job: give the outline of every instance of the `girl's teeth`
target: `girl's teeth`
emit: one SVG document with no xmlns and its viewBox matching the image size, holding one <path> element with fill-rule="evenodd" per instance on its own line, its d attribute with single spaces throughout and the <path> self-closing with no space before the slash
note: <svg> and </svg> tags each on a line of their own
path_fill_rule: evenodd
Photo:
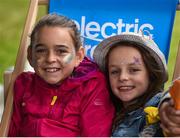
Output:
<svg viewBox="0 0 180 138">
<path fill-rule="evenodd" d="M 123 85 L 120 89 L 124 90 L 128 90 L 132 89 L 132 87 L 124 86 Z"/>
<path fill-rule="evenodd" d="M 47 72 L 54 72 L 58 70 L 59 69 L 54 68 L 52 69 L 46 69 Z"/>
</svg>

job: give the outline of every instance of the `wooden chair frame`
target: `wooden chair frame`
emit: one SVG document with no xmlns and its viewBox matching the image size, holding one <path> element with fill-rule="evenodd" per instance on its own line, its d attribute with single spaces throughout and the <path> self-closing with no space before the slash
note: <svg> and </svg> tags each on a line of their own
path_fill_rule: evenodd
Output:
<svg viewBox="0 0 180 138">
<path fill-rule="evenodd" d="M 21 39 L 20 44 L 17 55 L 15 66 L 13 72 L 5 72 L 4 77 L 4 88 L 5 96 L 4 100 L 5 106 L 3 114 L 2 119 L 0 126 L 0 136 L 3 137 L 8 135 L 10 121 L 11 119 L 12 110 L 13 106 L 13 92 L 14 82 L 16 78 L 24 69 L 25 61 L 26 61 L 27 49 L 29 42 L 28 36 L 31 32 L 32 28 L 36 21 L 38 10 L 38 6 L 41 5 L 46 5 L 46 7 L 49 3 L 49 0 L 30 0 L 30 3 L 26 20 L 23 32 Z M 173 77 L 173 79 L 178 78 L 176 77 L 180 76 L 180 41 L 179 43 L 176 60 L 174 72 Z M 177 10 L 180 10 L 180 5 L 178 5 Z"/>
<path fill-rule="evenodd" d="M 9 128 L 10 121 L 12 112 L 13 104 L 13 92 L 14 82 L 16 78 L 24 69 L 25 61 L 26 61 L 27 49 L 29 42 L 28 36 L 31 32 L 33 25 L 35 24 L 38 11 L 38 6 L 41 5 L 48 5 L 49 1 L 47 0 L 30 0 L 30 3 L 27 16 L 23 32 L 21 39 L 20 44 L 18 51 L 15 65 L 14 69 L 12 73 L 6 72 L 5 74 L 5 83 L 8 83 L 6 84 L 5 85 L 5 97 L 6 99 L 5 106 L 1 122 L 0 129 L 0 137 L 7 136 Z M 6 78 L 6 75 L 7 76 L 9 77 Z"/>
</svg>

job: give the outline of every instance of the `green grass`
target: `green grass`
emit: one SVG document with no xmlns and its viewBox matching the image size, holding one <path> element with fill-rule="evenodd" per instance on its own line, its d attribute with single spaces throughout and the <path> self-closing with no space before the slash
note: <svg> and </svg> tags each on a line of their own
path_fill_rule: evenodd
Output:
<svg viewBox="0 0 180 138">
<path fill-rule="evenodd" d="M 29 4 L 29 0 L 0 0 L 0 51 L 0 83 L 4 82 L 3 81 L 3 75 L 4 71 L 8 69 L 10 67 L 14 66 L 19 45 L 21 37 L 21 36 L 24 26 L 27 13 Z M 166 85 L 166 89 L 169 86 L 172 79 L 172 75 L 173 75 L 175 61 L 178 44 L 180 40 L 180 28 L 179 30 L 180 24 L 180 11 L 178 11 L 176 15 L 174 27 L 172 36 L 170 53 L 169 56 L 168 66 L 169 74 L 169 80 Z M 47 10 L 45 6 L 42 6 L 39 11 L 39 16 L 40 16 L 46 13 L 46 9 Z"/>
<path fill-rule="evenodd" d="M 19 43 L 20 38 L 22 31 L 22 27 L 24 23 L 25 17 L 26 16 L 25 12 L 28 6 L 28 5 L 27 1 L 26 3 L 22 2 L 25 0 L 20 0 L 14 3 L 12 3 L 12 0 L 0 0 L 0 39 L 1 37 L 0 42 L 0 82 L 2 82 L 2 75 L 4 71 L 5 70 L 9 67 L 14 65 L 16 55 Z M 22 15 L 22 11 L 24 11 L 23 13 Z M 14 5 L 15 3 L 16 5 L 16 6 Z"/>
<path fill-rule="evenodd" d="M 26 18 L 30 0 L 0 0 L 0 45 L 0 83 L 4 82 L 3 81 L 3 75 L 4 71 L 8 69 L 10 67 L 14 66 L 18 49 L 20 42 L 21 38 L 21 34 L 22 34 Z M 40 6 L 39 15 L 40 16 L 46 13 L 47 9 L 46 6 Z"/>
</svg>

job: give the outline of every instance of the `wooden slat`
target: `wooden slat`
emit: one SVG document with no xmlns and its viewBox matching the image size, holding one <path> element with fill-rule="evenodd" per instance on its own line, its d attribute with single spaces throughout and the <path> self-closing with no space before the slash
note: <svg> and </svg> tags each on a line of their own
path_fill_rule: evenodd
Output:
<svg viewBox="0 0 180 138">
<path fill-rule="evenodd" d="M 176 59 L 175 68 L 174 69 L 173 80 L 179 77 L 180 77 L 180 40 L 179 43 Z"/>
<path fill-rule="evenodd" d="M 48 5 L 49 4 L 49 0 L 39 0 L 38 3 L 40 5 Z"/>
<path fill-rule="evenodd" d="M 9 130 L 9 126 L 12 112 L 13 100 L 13 92 L 14 82 L 17 76 L 24 70 L 24 66 L 26 59 L 27 51 L 27 47 L 29 43 L 28 35 L 29 35 L 35 22 L 37 16 L 38 6 L 38 0 L 31 0 L 30 3 L 25 25 L 21 39 L 20 45 L 17 56 L 16 61 L 15 67 L 13 72 L 12 75 L 10 84 L 8 89 L 7 102 L 6 102 L 2 118 L 0 129 L 0 136 L 2 137 L 7 136 Z"/>
<path fill-rule="evenodd" d="M 5 71 L 4 76 L 4 105 L 5 105 L 8 93 L 8 88 L 10 85 L 11 78 L 12 74 L 12 71 Z"/>
</svg>

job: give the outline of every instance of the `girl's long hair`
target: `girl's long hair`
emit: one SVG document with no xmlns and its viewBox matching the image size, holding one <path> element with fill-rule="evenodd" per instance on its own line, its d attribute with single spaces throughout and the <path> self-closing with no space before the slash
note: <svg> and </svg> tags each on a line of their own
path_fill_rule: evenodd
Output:
<svg viewBox="0 0 180 138">
<path fill-rule="evenodd" d="M 150 52 L 142 47 L 143 46 L 139 46 L 131 42 L 121 42 L 119 43 L 118 43 L 111 48 L 107 56 L 106 57 L 106 67 L 107 67 L 109 54 L 113 48 L 117 47 L 118 46 L 124 45 L 136 48 L 141 54 L 142 57 L 149 75 L 149 85 L 147 91 L 141 96 L 137 98 L 137 100 L 136 104 L 130 106 L 125 109 L 123 109 L 123 107 L 122 103 L 112 92 L 109 85 L 109 88 L 111 92 L 111 96 L 113 101 L 116 108 L 117 114 L 116 118 L 115 119 L 114 126 L 115 128 L 124 117 L 125 113 L 135 110 L 144 106 L 146 102 L 150 100 L 152 97 L 158 93 L 163 91 L 165 81 L 168 81 L 166 80 L 164 81 L 163 79 L 165 74 L 164 73 L 161 68 L 153 57 L 152 57 Z M 106 74 L 109 82 L 108 72 L 108 68 L 106 71 Z M 107 83 L 110 84 L 110 83 L 111 82 Z"/>
</svg>

